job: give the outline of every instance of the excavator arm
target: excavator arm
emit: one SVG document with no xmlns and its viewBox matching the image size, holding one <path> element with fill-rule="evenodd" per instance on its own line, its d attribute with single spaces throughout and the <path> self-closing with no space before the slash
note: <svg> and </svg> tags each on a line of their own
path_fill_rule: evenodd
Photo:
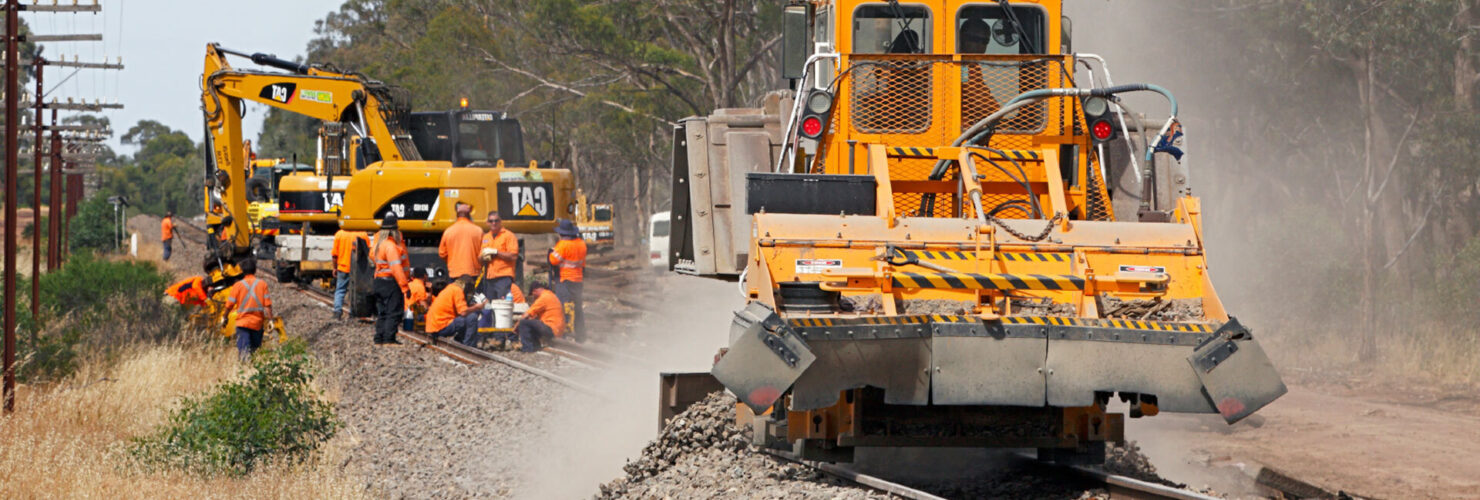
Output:
<svg viewBox="0 0 1480 500">
<path fill-rule="evenodd" d="M 409 112 L 409 99 L 397 95 L 398 89 L 353 73 L 339 73 L 262 54 L 245 54 L 209 44 L 206 49 L 201 85 L 202 101 L 208 145 L 206 207 L 210 224 L 220 224 L 227 214 L 232 216 L 233 235 L 232 243 L 237 253 L 250 251 L 252 230 L 247 213 L 246 182 L 251 173 L 243 145 L 241 122 L 244 101 L 251 101 L 329 122 L 341 122 L 367 140 L 371 152 L 378 153 L 378 161 L 420 160 L 409 135 L 404 132 L 401 118 Z M 292 73 L 279 73 L 234 69 L 227 60 L 228 55 L 247 58 L 259 65 L 285 70 Z"/>
</svg>

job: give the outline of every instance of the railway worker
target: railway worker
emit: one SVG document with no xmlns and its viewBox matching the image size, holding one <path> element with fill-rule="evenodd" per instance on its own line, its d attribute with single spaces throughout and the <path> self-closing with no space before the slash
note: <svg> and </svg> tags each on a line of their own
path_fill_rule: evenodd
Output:
<svg viewBox="0 0 1480 500">
<path fill-rule="evenodd" d="M 405 301 L 406 322 L 403 328 L 408 331 L 414 331 L 414 320 L 416 316 L 425 314 L 429 306 L 431 297 L 428 293 L 427 274 L 424 268 L 414 268 L 412 272 Z"/>
<path fill-rule="evenodd" d="M 172 254 L 172 244 L 174 236 L 173 210 L 168 210 L 161 222 L 162 260 L 168 262 Z"/>
<path fill-rule="evenodd" d="M 547 339 L 565 336 L 565 313 L 557 294 L 548 289 L 543 283 L 536 282 L 530 285 L 530 295 L 534 299 L 525 315 L 515 326 L 515 333 L 521 345 L 521 352 L 534 352 L 540 350 L 542 343 Z"/>
<path fill-rule="evenodd" d="M 510 294 L 514 303 L 522 303 L 526 302 L 526 297 L 517 283 L 511 283 L 510 290 Z"/>
<path fill-rule="evenodd" d="M 477 346 L 478 313 L 483 308 L 485 301 L 469 306 L 466 291 L 473 286 L 474 276 L 464 276 L 448 283 L 444 277 L 438 279 L 436 296 L 427 312 L 425 331 L 431 337 L 450 337 L 459 342 L 472 346 Z"/>
<path fill-rule="evenodd" d="M 490 230 L 482 235 L 480 256 L 487 269 L 479 291 L 491 299 L 502 299 L 509 295 L 515 276 L 515 267 L 518 257 L 518 241 L 513 232 L 503 227 L 500 214 L 497 210 L 488 212 L 486 221 Z"/>
<path fill-rule="evenodd" d="M 986 116 L 996 112 L 1000 107 L 989 87 L 980 64 L 964 63 L 962 79 L 963 106 L 971 107 L 969 116 Z M 986 20 L 978 18 L 971 18 L 962 22 L 958 32 L 958 51 L 963 54 L 983 54 L 987 52 L 992 35 L 992 28 Z"/>
<path fill-rule="evenodd" d="M 585 341 L 583 310 L 583 277 L 587 251 L 586 243 L 581 237 L 575 224 L 570 219 L 562 219 L 555 230 L 561 239 L 550 252 L 549 263 L 559 270 L 555 291 L 561 303 L 567 305 L 567 314 L 571 319 L 572 328 L 570 333 L 574 341 Z"/>
<path fill-rule="evenodd" d="M 438 255 L 447 264 L 448 276 L 453 279 L 465 276 L 477 276 L 481 268 L 479 261 L 479 253 L 483 230 L 471 221 L 472 205 L 458 201 L 455 205 L 457 220 L 443 232 L 439 244 Z"/>
<path fill-rule="evenodd" d="M 207 276 L 195 276 L 175 283 L 166 288 L 166 293 L 177 300 L 182 306 L 193 306 L 197 307 L 204 306 L 209 298 Z"/>
<path fill-rule="evenodd" d="M 256 277 L 256 259 L 248 259 L 237 264 L 244 277 L 231 287 L 225 308 L 227 313 L 236 310 L 235 329 L 236 344 L 241 361 L 247 361 L 254 352 L 261 347 L 263 340 L 263 327 L 274 317 L 271 300 L 266 283 Z"/>
<path fill-rule="evenodd" d="M 372 245 L 372 253 L 375 265 L 374 280 L 372 287 L 377 307 L 377 314 L 374 328 L 376 344 L 399 344 L 397 333 L 403 317 L 405 296 L 409 288 L 409 257 L 398 227 L 399 217 L 393 213 L 388 213 L 382 221 L 381 230 L 377 234 Z"/>
<path fill-rule="evenodd" d="M 334 262 L 335 289 L 334 294 L 333 309 L 334 319 L 339 320 L 344 319 L 343 310 L 344 301 L 349 289 L 349 280 L 353 265 L 353 257 L 357 242 L 364 241 L 368 247 L 369 239 L 365 233 L 357 231 L 349 231 L 341 228 L 335 234 L 331 249 L 331 257 Z"/>
</svg>

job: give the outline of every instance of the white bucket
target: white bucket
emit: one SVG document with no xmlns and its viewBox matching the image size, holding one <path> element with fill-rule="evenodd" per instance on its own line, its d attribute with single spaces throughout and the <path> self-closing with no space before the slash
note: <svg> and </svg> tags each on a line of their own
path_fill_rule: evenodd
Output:
<svg viewBox="0 0 1480 500">
<path fill-rule="evenodd" d="M 514 302 L 513 307 L 513 312 L 516 314 L 522 314 L 527 312 L 529 308 L 529 304 L 522 302 Z"/>
<path fill-rule="evenodd" d="M 509 300 L 491 300 L 489 305 L 494 314 L 494 327 L 500 329 L 507 329 L 513 327 L 513 303 Z"/>
</svg>

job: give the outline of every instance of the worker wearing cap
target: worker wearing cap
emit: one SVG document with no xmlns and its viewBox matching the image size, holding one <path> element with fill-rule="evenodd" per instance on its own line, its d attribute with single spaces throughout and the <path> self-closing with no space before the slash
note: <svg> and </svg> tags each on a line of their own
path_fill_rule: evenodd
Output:
<svg viewBox="0 0 1480 500">
<path fill-rule="evenodd" d="M 487 297 L 493 299 L 502 299 L 509 294 L 514 281 L 516 264 L 518 259 L 518 241 L 513 232 L 503 227 L 499 211 L 489 211 L 486 218 L 490 231 L 482 235 L 480 256 L 486 267 L 486 272 L 480 290 Z"/>
<path fill-rule="evenodd" d="M 474 276 L 465 276 L 445 285 L 442 278 L 434 288 L 440 288 L 427 312 L 425 330 L 428 335 L 434 337 L 452 337 L 455 341 L 474 346 L 478 343 L 477 334 L 478 323 L 477 314 L 486 302 L 480 302 L 471 306 L 467 304 L 466 290 L 473 285 Z"/>
<path fill-rule="evenodd" d="M 254 259 L 248 259 L 239 263 L 238 267 L 243 274 L 243 278 L 232 286 L 224 309 L 229 313 L 234 309 L 236 313 L 235 326 L 236 343 L 241 360 L 246 361 L 263 343 L 263 329 L 269 318 L 273 317 L 272 303 L 266 283 L 256 277 L 256 264 Z"/>
<path fill-rule="evenodd" d="M 968 114 L 986 116 L 996 112 L 1000 107 L 987 82 L 980 63 L 968 62 L 963 64 L 962 84 L 963 106 L 972 108 Z M 958 31 L 958 51 L 963 54 L 987 54 L 993 29 L 984 19 L 970 18 L 962 22 Z"/>
<path fill-rule="evenodd" d="M 369 239 L 365 233 L 357 231 L 349 231 L 342 228 L 335 233 L 331 249 L 331 257 L 334 263 L 335 288 L 333 306 L 333 313 L 336 320 L 343 320 L 343 306 L 345 298 L 348 293 L 350 277 L 353 267 L 353 258 L 357 243 L 363 241 L 368 247 Z"/>
<path fill-rule="evenodd" d="M 409 288 L 409 257 L 398 227 L 399 217 L 393 213 L 387 213 L 382 221 L 381 227 L 372 244 L 372 252 L 375 268 L 372 290 L 376 300 L 377 312 L 375 330 L 375 344 L 399 344 L 397 333 L 403 316 L 405 295 Z"/>
<path fill-rule="evenodd" d="M 561 302 L 555 293 L 551 291 L 542 283 L 537 282 L 530 285 L 530 296 L 534 299 L 528 310 L 515 327 L 515 334 L 518 338 L 523 352 L 533 352 L 539 350 L 545 340 L 556 337 L 563 337 L 565 333 L 565 313 Z"/>
<path fill-rule="evenodd" d="M 558 281 L 554 286 L 561 303 L 566 304 L 568 314 L 571 318 L 571 335 L 574 340 L 585 341 L 583 310 L 583 277 L 587 251 L 587 247 L 575 224 L 570 219 L 560 219 L 556 231 L 561 239 L 550 252 L 549 263 L 558 270 Z"/>
<path fill-rule="evenodd" d="M 457 220 L 445 230 L 439 243 L 438 254 L 447 264 L 448 276 L 454 280 L 462 276 L 477 276 L 481 269 L 479 255 L 483 230 L 471 221 L 472 205 L 458 201 L 455 205 Z"/>
<path fill-rule="evenodd" d="M 173 211 L 167 211 L 161 223 L 162 260 L 167 262 L 170 258 L 172 254 L 172 244 L 174 237 Z"/>
</svg>

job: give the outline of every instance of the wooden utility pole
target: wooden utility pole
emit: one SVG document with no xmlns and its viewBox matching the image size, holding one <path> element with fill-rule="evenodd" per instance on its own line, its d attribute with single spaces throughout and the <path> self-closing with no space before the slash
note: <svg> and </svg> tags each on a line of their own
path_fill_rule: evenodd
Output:
<svg viewBox="0 0 1480 500">
<path fill-rule="evenodd" d="M 36 87 L 35 94 L 36 101 L 35 110 L 33 153 L 33 188 L 32 239 L 31 307 L 31 314 L 33 325 L 40 319 L 40 297 L 39 292 L 42 231 L 40 227 L 42 199 L 41 195 L 42 175 L 42 152 L 41 147 L 43 135 L 42 118 L 42 99 L 44 95 L 42 72 L 44 61 L 38 53 L 33 61 L 33 68 Z"/>
<path fill-rule="evenodd" d="M 3 289 L 4 293 L 3 412 L 7 414 L 13 412 L 15 395 L 16 321 L 16 299 L 17 201 L 18 140 L 19 118 L 17 98 L 19 75 L 19 13 L 21 5 L 19 0 L 6 0 L 5 65 L 5 156 L 5 217 Z"/>
</svg>

